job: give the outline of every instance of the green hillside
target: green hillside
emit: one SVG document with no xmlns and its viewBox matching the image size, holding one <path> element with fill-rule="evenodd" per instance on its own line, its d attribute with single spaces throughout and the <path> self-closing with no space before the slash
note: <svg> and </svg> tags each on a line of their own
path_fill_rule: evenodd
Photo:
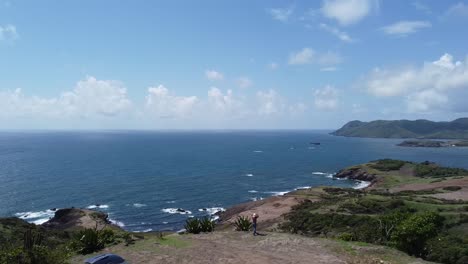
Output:
<svg viewBox="0 0 468 264">
<path fill-rule="evenodd" d="M 435 122 L 427 120 L 417 120 L 413 121 L 407 120 L 379 120 L 368 122 L 354 121 L 348 122 L 343 127 L 330 134 L 339 136 L 356 137 L 383 138 L 415 138 L 438 139 L 468 139 L 468 118 L 461 118 L 450 122 Z"/>
</svg>

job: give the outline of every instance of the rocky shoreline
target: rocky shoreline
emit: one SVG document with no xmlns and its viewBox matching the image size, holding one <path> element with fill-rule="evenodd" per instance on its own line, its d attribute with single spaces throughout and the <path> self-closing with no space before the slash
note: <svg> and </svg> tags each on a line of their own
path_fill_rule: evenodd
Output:
<svg viewBox="0 0 468 264">
<path fill-rule="evenodd" d="M 352 168 L 343 169 L 334 175 L 334 177 L 342 179 L 348 179 L 352 180 L 368 182 L 371 184 L 375 183 L 377 179 L 376 175 L 368 172 L 361 168 L 357 167 L 350 167 Z"/>
</svg>

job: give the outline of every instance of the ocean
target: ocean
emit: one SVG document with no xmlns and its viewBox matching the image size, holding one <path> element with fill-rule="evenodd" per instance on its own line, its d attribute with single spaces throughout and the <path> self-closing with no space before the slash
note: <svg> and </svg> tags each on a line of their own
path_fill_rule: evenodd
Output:
<svg viewBox="0 0 468 264">
<path fill-rule="evenodd" d="M 429 160 L 448 166 L 468 168 L 468 148 L 408 148 L 395 146 L 402 140 L 394 139 L 375 139 L 338 137 L 329 135 L 327 131 L 302 131 L 88 131 L 74 132 L 66 131 L 0 132 L 0 217 L 17 216 L 34 223 L 42 223 L 54 215 L 53 208 L 77 207 L 98 209 L 108 213 L 113 222 L 130 231 L 175 230 L 182 228 L 187 217 L 210 215 L 235 204 L 281 194 L 299 188 L 326 185 L 358 188 L 362 183 L 346 180 L 333 179 L 333 174 L 344 167 L 382 158 L 391 158 L 415 161 Z M 321 145 L 312 145 L 314 141 Z"/>
</svg>

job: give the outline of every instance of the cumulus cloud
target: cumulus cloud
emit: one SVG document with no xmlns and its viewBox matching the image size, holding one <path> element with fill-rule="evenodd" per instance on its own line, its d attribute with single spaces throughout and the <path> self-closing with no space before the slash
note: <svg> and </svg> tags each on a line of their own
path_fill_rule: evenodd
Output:
<svg viewBox="0 0 468 264">
<path fill-rule="evenodd" d="M 205 73 L 206 78 L 211 81 L 215 81 L 222 80 L 224 79 L 224 75 L 221 73 L 217 71 L 213 70 L 206 70 Z"/>
<path fill-rule="evenodd" d="M 273 19 L 283 22 L 287 22 L 294 11 L 294 7 L 292 5 L 291 7 L 285 8 L 273 8 L 267 9 L 267 12 L 271 15 Z"/>
<path fill-rule="evenodd" d="M 319 26 L 319 28 L 326 31 L 330 33 L 339 39 L 345 42 L 350 43 L 355 41 L 354 39 L 349 36 L 347 32 L 342 31 L 337 28 L 324 23 L 320 23 Z"/>
<path fill-rule="evenodd" d="M 290 54 L 288 62 L 291 65 L 301 65 L 315 63 L 321 65 L 333 65 L 340 64 L 343 60 L 341 56 L 337 53 L 329 51 L 324 53 L 319 54 L 310 48 L 304 48 L 300 51 L 296 52 Z"/>
<path fill-rule="evenodd" d="M 16 89 L 13 91 L 6 91 L 0 92 L 0 112 L 4 117 L 49 118 L 60 118 L 60 119 L 73 117 L 88 118 L 99 116 L 113 116 L 123 112 L 131 107 L 132 103 L 127 97 L 126 88 L 119 81 L 99 80 L 93 77 L 88 77 L 84 80 L 79 81 L 73 90 L 65 92 L 57 97 L 46 98 L 35 96 L 28 96 L 23 93 L 21 89 Z"/>
<path fill-rule="evenodd" d="M 468 89 L 468 58 L 463 61 L 455 61 L 452 55 L 445 54 L 437 60 L 432 62 L 427 62 L 419 67 L 409 67 L 402 69 L 374 69 L 372 73 L 365 79 L 363 84 L 370 93 L 379 97 L 392 97 L 401 96 L 405 98 L 408 105 L 408 110 L 426 112 L 430 110 L 442 109 L 454 99 L 461 96 L 461 93 L 465 95 Z"/>
<path fill-rule="evenodd" d="M 219 89 L 215 87 L 211 87 L 208 93 L 208 104 L 210 109 L 215 111 L 209 111 L 214 115 L 219 115 L 230 118 L 238 118 L 244 116 L 249 113 L 247 108 L 246 110 L 245 102 L 242 100 L 235 97 L 232 90 L 227 90 L 225 94 Z"/>
<path fill-rule="evenodd" d="M 172 95 L 167 88 L 162 85 L 157 86 L 159 87 L 152 87 L 148 88 L 148 94 L 146 97 L 146 107 L 149 112 L 156 115 L 157 117 L 168 118 L 183 118 L 189 116 L 199 99 L 195 96 L 190 96 L 186 97 L 176 96 Z"/>
<path fill-rule="evenodd" d="M 261 91 L 257 92 L 258 108 L 258 113 L 261 115 L 265 116 L 283 113 L 286 106 L 284 101 L 282 97 L 275 91 L 271 89 L 267 91 Z"/>
<path fill-rule="evenodd" d="M 386 34 L 391 35 L 403 36 L 414 33 L 422 29 L 431 27 L 432 25 L 430 22 L 426 21 L 400 21 L 393 24 L 383 27 L 382 29 Z"/>
<path fill-rule="evenodd" d="M 339 102 L 338 97 L 338 90 L 332 86 L 328 85 L 323 88 L 315 90 L 314 93 L 314 105 L 316 109 L 329 111 L 334 110 L 338 107 Z"/>
<path fill-rule="evenodd" d="M 313 58 L 315 53 L 316 52 L 309 48 L 304 48 L 300 51 L 295 53 L 290 54 L 289 59 L 289 64 L 293 65 L 308 64 L 312 63 Z"/>
<path fill-rule="evenodd" d="M 365 17 L 374 9 L 378 9 L 379 5 L 378 0 L 324 0 L 321 9 L 322 14 L 326 17 L 330 19 L 336 20 L 340 25 L 346 26 L 357 23 Z"/>
<path fill-rule="evenodd" d="M 9 25 L 1 26 L 0 27 L 0 41 L 11 41 L 17 39 L 19 36 L 17 32 L 16 28 L 14 25 L 8 24 Z"/>
<path fill-rule="evenodd" d="M 249 78 L 245 77 L 240 77 L 235 81 L 237 81 L 237 85 L 241 88 L 248 88 L 252 86 L 253 84 L 253 83 Z"/>
</svg>

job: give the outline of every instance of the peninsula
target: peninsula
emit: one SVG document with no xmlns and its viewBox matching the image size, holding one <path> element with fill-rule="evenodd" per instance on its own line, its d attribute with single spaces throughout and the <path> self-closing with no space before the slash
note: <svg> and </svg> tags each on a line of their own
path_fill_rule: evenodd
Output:
<svg viewBox="0 0 468 264">
<path fill-rule="evenodd" d="M 412 121 L 408 120 L 379 120 L 368 122 L 364 122 L 356 120 L 349 122 L 339 129 L 330 134 L 338 136 L 355 137 L 380 138 L 407 138 L 430 139 L 468 139 L 468 118 L 460 118 L 449 122 L 437 122 L 426 120 L 416 120 Z"/>
</svg>

